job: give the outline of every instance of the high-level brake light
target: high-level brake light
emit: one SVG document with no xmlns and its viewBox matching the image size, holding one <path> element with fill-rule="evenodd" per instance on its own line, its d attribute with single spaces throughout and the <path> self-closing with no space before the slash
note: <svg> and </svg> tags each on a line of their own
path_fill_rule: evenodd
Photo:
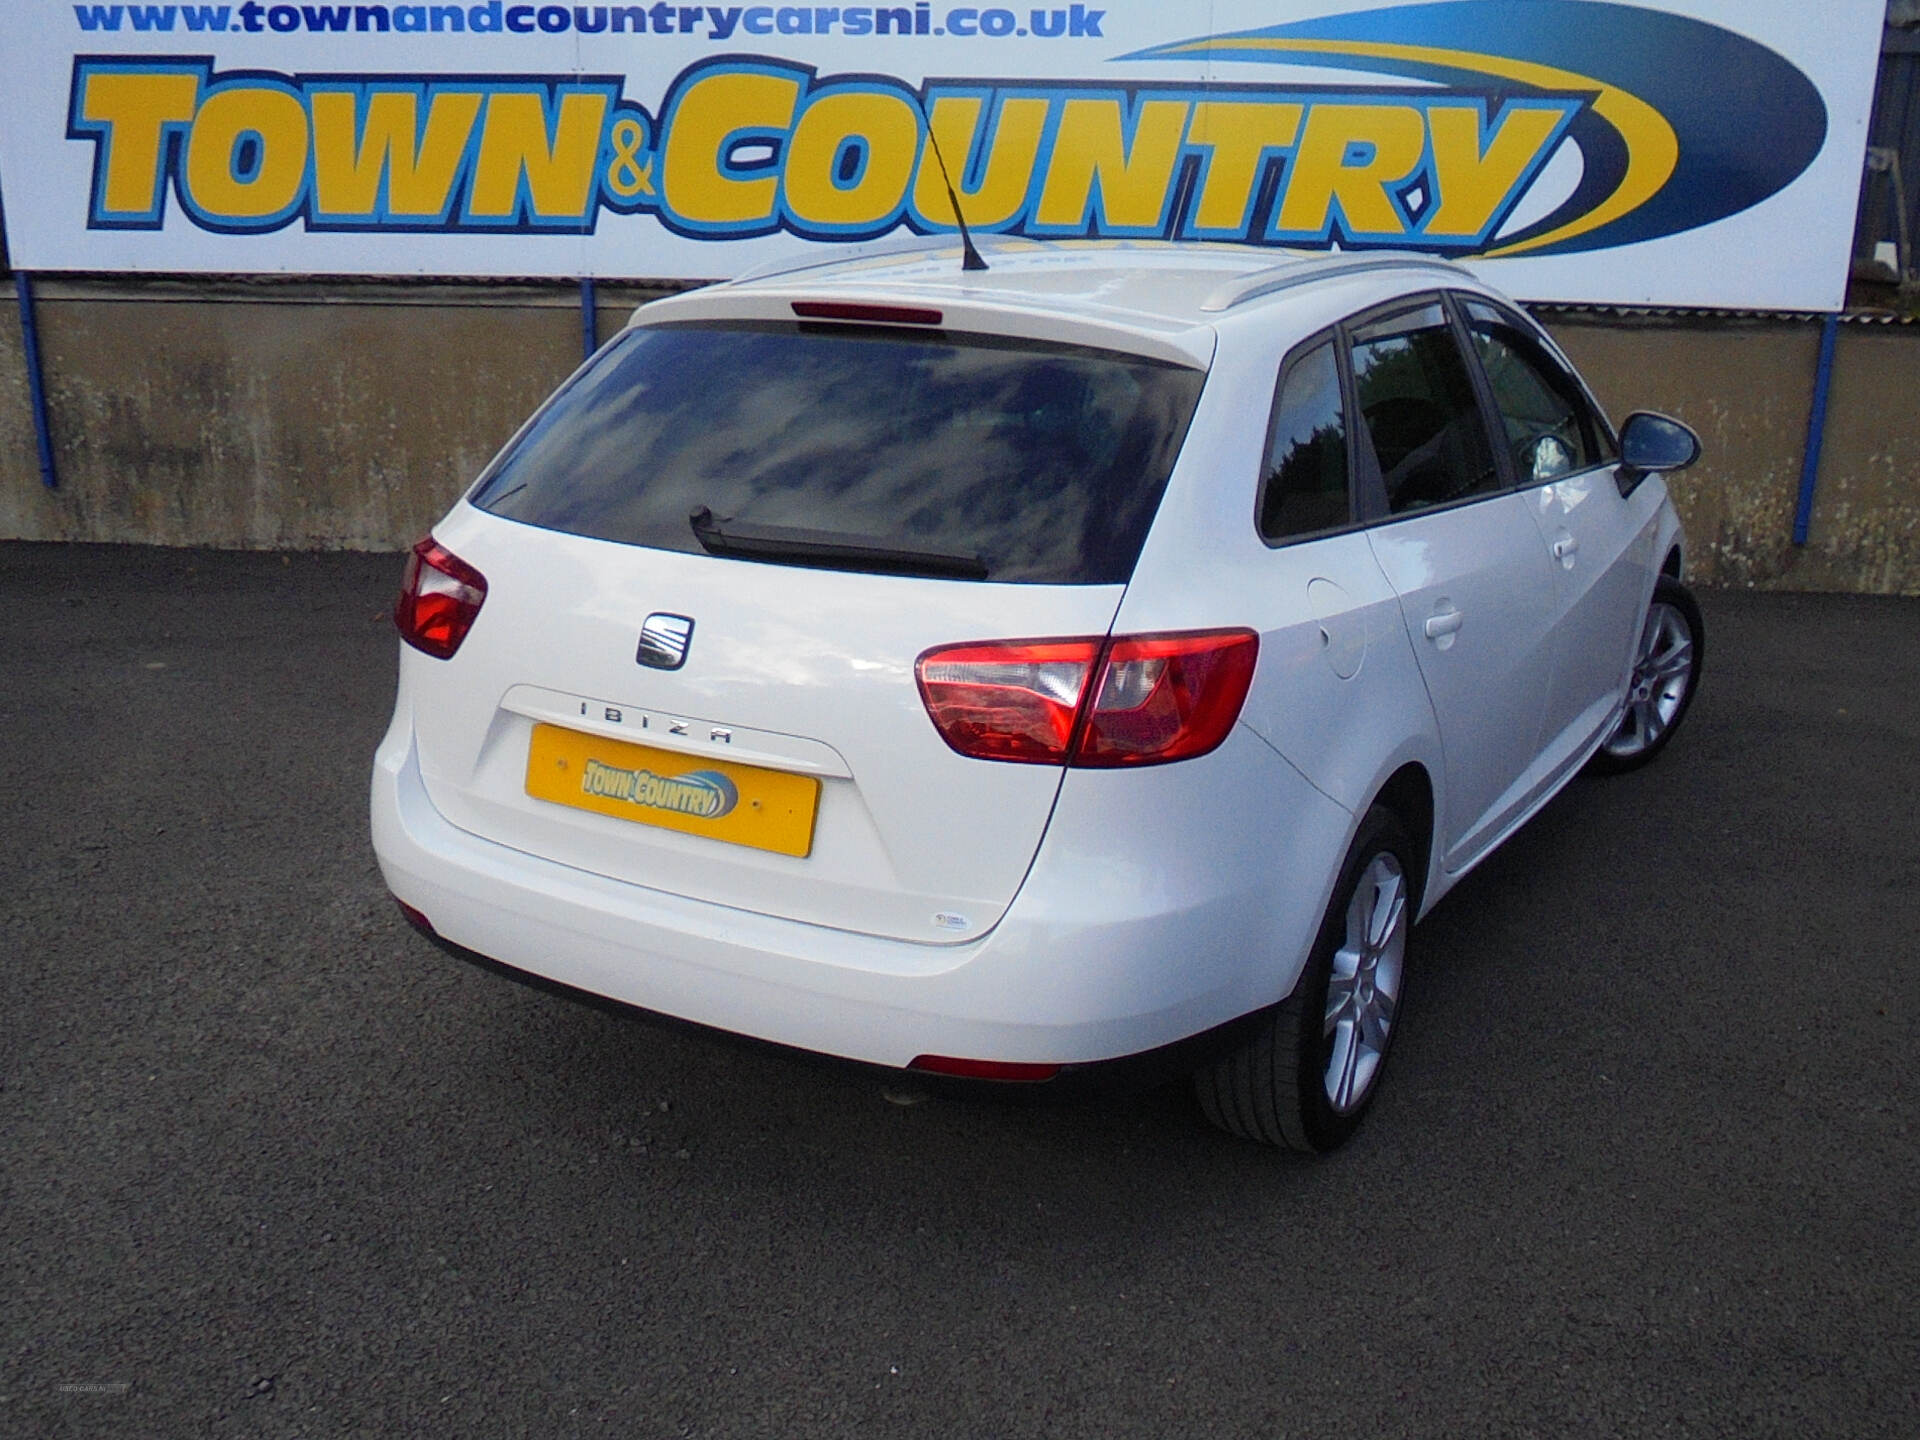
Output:
<svg viewBox="0 0 1920 1440">
<path fill-rule="evenodd" d="M 904 324 L 928 326 L 940 326 L 943 318 L 942 312 L 936 309 L 888 304 L 796 301 L 791 307 L 796 315 L 803 319 L 848 321 L 881 324 Z"/>
</svg>

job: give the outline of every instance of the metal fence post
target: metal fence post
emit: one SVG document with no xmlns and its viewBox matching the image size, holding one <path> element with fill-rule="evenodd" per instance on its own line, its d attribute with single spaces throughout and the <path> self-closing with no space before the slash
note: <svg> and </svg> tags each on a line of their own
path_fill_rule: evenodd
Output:
<svg viewBox="0 0 1920 1440">
<path fill-rule="evenodd" d="M 15 278 L 23 340 L 23 346 L 42 482 L 49 489 L 58 489 L 52 449 L 34 307 L 29 275 L 24 271 L 15 271 Z"/>
<path fill-rule="evenodd" d="M 1824 323 L 1793 533 L 1793 545 L 1804 547 L 1807 543 L 1821 457 L 1823 453 L 1828 404 L 1840 316 L 1836 313 L 1827 315 Z"/>
</svg>

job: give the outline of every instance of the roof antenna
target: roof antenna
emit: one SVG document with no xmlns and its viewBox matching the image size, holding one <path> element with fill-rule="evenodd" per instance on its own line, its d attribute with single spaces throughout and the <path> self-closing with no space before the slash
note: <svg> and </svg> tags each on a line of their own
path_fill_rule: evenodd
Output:
<svg viewBox="0 0 1920 1440">
<path fill-rule="evenodd" d="M 928 118 L 927 137 L 940 169 L 963 243 L 963 272 L 985 271 L 989 268 L 972 241 L 934 130 L 931 113 Z"/>
</svg>

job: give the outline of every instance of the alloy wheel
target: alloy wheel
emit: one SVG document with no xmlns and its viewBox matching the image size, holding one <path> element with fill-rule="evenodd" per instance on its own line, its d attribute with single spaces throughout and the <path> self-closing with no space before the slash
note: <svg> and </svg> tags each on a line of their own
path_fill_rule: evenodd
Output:
<svg viewBox="0 0 1920 1440">
<path fill-rule="evenodd" d="M 1625 712 L 1618 728 L 1603 747 L 1609 755 L 1629 760 L 1657 744 L 1683 706 L 1693 676 L 1694 644 L 1691 628 L 1677 607 L 1657 600 L 1651 607 L 1635 661 Z"/>
<path fill-rule="evenodd" d="M 1360 876 L 1347 907 L 1345 941 L 1333 955 L 1324 1015 L 1328 1058 L 1323 1082 L 1328 1101 L 1335 1114 L 1349 1114 L 1366 1101 L 1385 1055 L 1400 998 L 1409 921 L 1405 874 L 1398 859 L 1388 851 L 1375 854 Z"/>
</svg>

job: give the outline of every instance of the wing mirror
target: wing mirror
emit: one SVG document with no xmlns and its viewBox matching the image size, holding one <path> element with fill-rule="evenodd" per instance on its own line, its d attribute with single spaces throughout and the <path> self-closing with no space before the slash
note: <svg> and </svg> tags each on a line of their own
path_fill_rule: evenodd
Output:
<svg viewBox="0 0 1920 1440">
<path fill-rule="evenodd" d="M 1654 412 L 1640 411 L 1629 415 L 1620 433 L 1621 466 L 1620 481 L 1623 494 L 1628 493 L 1648 474 L 1673 472 L 1688 468 L 1700 458 L 1702 448 L 1698 434 L 1682 422 Z"/>
</svg>

